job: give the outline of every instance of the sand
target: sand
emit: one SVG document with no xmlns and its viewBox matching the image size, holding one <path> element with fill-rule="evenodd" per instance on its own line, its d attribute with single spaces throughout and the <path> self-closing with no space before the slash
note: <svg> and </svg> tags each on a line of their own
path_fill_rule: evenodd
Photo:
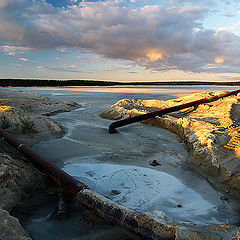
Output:
<svg viewBox="0 0 240 240">
<path fill-rule="evenodd" d="M 179 135 L 188 145 L 191 157 L 190 162 L 194 169 L 201 174 L 216 186 L 233 195 L 240 198 L 240 137 L 239 139 L 240 125 L 239 111 L 240 109 L 240 93 L 236 96 L 230 96 L 217 101 L 185 109 L 178 112 L 147 120 L 144 123 L 153 125 L 159 127 L 165 128 Z M 136 100 L 122 99 L 105 112 L 100 116 L 110 119 L 123 119 L 128 117 L 162 109 L 204 98 L 214 96 L 223 93 L 223 91 L 218 91 L 214 92 L 205 92 L 193 94 L 185 97 L 166 101 L 156 100 Z"/>
<path fill-rule="evenodd" d="M 26 230 L 23 229 L 18 220 L 9 214 L 9 212 L 14 212 L 20 202 L 26 200 L 25 202 L 28 206 L 24 211 L 29 211 L 30 215 L 35 207 L 42 201 L 46 201 L 46 196 L 45 192 L 49 190 L 50 185 L 54 190 L 54 188 L 46 176 L 38 171 L 19 154 L 2 140 L 0 143 L 0 204 L 0 239 L 8 240 L 9 239 L 30 239 L 30 237 Z M 61 137 L 64 132 L 63 128 L 54 121 L 47 117 L 60 112 L 70 111 L 80 106 L 73 102 L 64 102 L 60 103 L 52 101 L 46 98 L 33 98 L 25 96 L 19 91 L 10 91 L 0 88 L 0 121 L 1 127 L 9 125 L 9 126 L 6 130 L 11 134 L 30 146 L 32 146 L 41 141 L 45 141 L 52 138 Z M 26 132 L 22 132 L 23 128 L 20 124 L 20 119 L 25 119 L 30 122 L 33 122 L 33 126 L 26 129 Z"/>
</svg>

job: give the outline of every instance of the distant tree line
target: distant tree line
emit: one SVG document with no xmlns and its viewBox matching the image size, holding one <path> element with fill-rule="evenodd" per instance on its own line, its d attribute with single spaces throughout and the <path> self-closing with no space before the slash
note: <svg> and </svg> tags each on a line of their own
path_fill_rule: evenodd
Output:
<svg viewBox="0 0 240 240">
<path fill-rule="evenodd" d="M 168 81 L 170 82 L 164 81 L 166 82 L 154 82 L 148 83 L 150 82 L 144 82 L 140 84 L 143 85 L 161 85 L 180 86 L 197 86 L 202 85 L 219 86 L 240 86 L 240 82 L 212 82 L 194 81 Z"/>
<path fill-rule="evenodd" d="M 27 79 L 0 79 L 0 86 L 5 87 L 11 87 L 9 86 L 16 87 L 31 87 L 50 86 L 56 87 L 63 86 L 109 86 L 118 84 L 114 82 L 103 81 L 83 80 L 47 80 Z"/>
<path fill-rule="evenodd" d="M 125 85 L 144 85 L 165 86 L 187 86 L 208 85 L 229 86 L 240 86 L 240 82 L 213 82 L 191 81 L 178 81 L 150 82 L 126 82 L 128 83 L 109 81 L 85 80 L 55 80 L 21 79 L 0 79 L 0 86 L 3 87 L 31 87 L 50 86 L 54 87 L 69 86 L 104 86 Z"/>
</svg>

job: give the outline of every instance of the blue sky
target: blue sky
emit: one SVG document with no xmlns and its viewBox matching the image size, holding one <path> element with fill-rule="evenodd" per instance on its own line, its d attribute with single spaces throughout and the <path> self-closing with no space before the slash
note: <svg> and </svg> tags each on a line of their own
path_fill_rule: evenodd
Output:
<svg viewBox="0 0 240 240">
<path fill-rule="evenodd" d="M 105 0 L 100 1 L 86 0 L 0 0 L 0 78 L 29 78 L 52 79 L 87 79 L 125 81 L 158 81 L 181 80 L 226 81 L 240 80 L 240 0 L 164 0 L 160 1 L 152 0 Z"/>
</svg>

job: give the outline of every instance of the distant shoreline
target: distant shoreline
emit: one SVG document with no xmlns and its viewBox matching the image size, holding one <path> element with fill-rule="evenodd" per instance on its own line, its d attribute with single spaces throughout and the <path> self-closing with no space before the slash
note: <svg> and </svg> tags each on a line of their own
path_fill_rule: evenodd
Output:
<svg viewBox="0 0 240 240">
<path fill-rule="evenodd" d="M 116 86 L 123 85 L 127 86 L 132 85 L 159 86 L 201 86 L 199 85 L 206 86 L 240 86 L 240 82 L 214 82 L 192 81 L 174 81 L 152 82 L 129 82 L 125 83 L 121 82 L 109 81 L 86 80 L 54 80 L 32 79 L 0 79 L 0 86 L 3 87 L 47 87 L 76 86 Z"/>
</svg>

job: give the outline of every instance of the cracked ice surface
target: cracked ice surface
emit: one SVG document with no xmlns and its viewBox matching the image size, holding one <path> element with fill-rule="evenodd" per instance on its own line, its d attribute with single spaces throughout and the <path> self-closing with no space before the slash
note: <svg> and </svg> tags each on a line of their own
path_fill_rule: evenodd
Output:
<svg viewBox="0 0 240 240">
<path fill-rule="evenodd" d="M 71 164 L 65 165 L 64 170 L 75 177 L 79 180 L 87 183 L 90 188 L 98 192 L 120 204 L 139 211 L 152 211 L 151 215 L 155 217 L 159 214 L 159 211 L 163 212 L 163 215 L 173 219 L 174 218 L 179 221 L 188 222 L 205 225 L 206 224 L 217 224 L 226 223 L 226 219 L 219 215 L 217 210 L 218 206 L 215 204 L 203 199 L 203 197 L 193 190 L 185 186 L 182 182 L 172 175 L 154 170 L 154 169 L 138 167 L 129 165 L 100 164 L 94 163 L 96 164 L 80 163 L 82 164 Z M 180 203 L 182 207 L 177 207 L 178 203 Z"/>
</svg>

